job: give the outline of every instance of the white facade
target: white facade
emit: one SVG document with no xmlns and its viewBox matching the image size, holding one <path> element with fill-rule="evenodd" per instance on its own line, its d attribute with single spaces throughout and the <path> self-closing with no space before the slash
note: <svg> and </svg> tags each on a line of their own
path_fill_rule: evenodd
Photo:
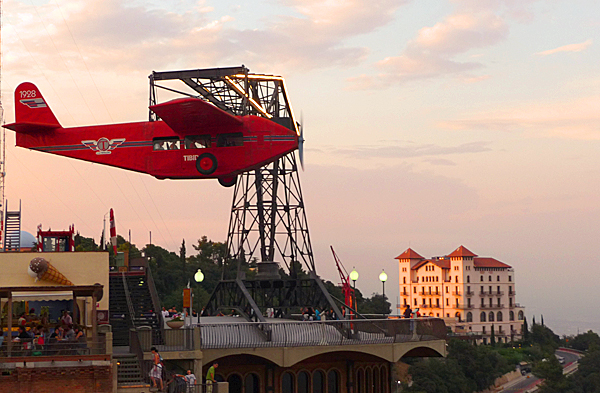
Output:
<svg viewBox="0 0 600 393">
<path fill-rule="evenodd" d="M 462 246 L 448 255 L 426 259 L 410 248 L 397 257 L 399 264 L 399 285 L 401 313 L 408 303 L 413 311 L 418 307 L 420 316 L 427 316 L 443 318 L 456 334 L 475 335 L 479 343 L 489 343 L 493 326 L 496 342 L 507 342 L 520 339 L 525 308 L 517 304 L 514 271 L 511 266 L 492 258 L 479 257 Z"/>
</svg>

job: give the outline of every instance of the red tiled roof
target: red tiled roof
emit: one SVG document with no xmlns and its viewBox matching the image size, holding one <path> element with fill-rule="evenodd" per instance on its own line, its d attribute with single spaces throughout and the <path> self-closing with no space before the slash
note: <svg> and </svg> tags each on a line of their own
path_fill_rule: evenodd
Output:
<svg viewBox="0 0 600 393">
<path fill-rule="evenodd" d="M 428 263 L 432 263 L 439 267 L 443 269 L 449 269 L 450 267 L 450 260 L 448 259 L 435 259 L 431 260 L 423 260 L 419 262 L 414 266 L 413 265 L 412 270 L 417 270 L 423 266 Z"/>
<path fill-rule="evenodd" d="M 459 247 L 454 251 L 450 254 L 449 253 L 448 257 L 476 257 L 477 255 L 473 253 L 462 245 Z"/>
<path fill-rule="evenodd" d="M 490 267 L 507 268 L 511 268 L 511 266 L 504 263 L 493 258 L 487 257 L 476 257 L 478 258 L 474 258 L 474 267 Z"/>
<path fill-rule="evenodd" d="M 397 257 L 394 259 L 424 259 L 424 257 L 420 255 L 416 252 L 410 248 L 409 248 Z"/>
</svg>

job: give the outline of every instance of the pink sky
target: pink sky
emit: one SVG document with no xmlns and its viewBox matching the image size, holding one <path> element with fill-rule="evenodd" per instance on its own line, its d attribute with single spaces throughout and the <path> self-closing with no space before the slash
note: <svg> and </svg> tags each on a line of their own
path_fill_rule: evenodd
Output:
<svg viewBox="0 0 600 393">
<path fill-rule="evenodd" d="M 2 53 L 2 102 L 6 123 L 14 119 L 12 96 L 15 87 L 22 81 L 35 82 L 64 126 L 146 120 L 150 71 L 245 65 L 253 72 L 285 75 L 295 113 L 303 112 L 306 125 L 306 170 L 301 177 L 318 272 L 326 279 L 338 281 L 329 247 L 331 243 L 349 271 L 355 265 L 361 276 L 357 284 L 366 295 L 382 289 L 377 277 L 383 268 L 390 276 L 385 292 L 394 304 L 398 292 L 396 256 L 410 246 L 425 257 L 448 254 L 462 244 L 477 254 L 496 258 L 516 268 L 517 302 L 525 305 L 528 317 L 541 314 L 560 334 L 588 328 L 600 329 L 600 314 L 588 306 L 598 296 L 600 212 L 597 201 L 600 178 L 600 88 L 598 40 L 600 5 L 593 1 L 454 0 L 436 2 L 351 0 L 321 2 L 310 0 L 245 1 L 177 1 L 165 10 L 162 1 L 7 0 L 3 2 Z M 23 229 L 34 233 L 38 224 L 58 230 L 72 224 L 84 235 L 99 239 L 103 218 L 110 207 L 115 208 L 118 232 L 126 237 L 129 228 L 138 247 L 146 243 L 151 230 L 153 242 L 176 252 L 184 237 L 189 245 L 203 235 L 225 242 L 232 192 L 213 181 L 160 181 L 150 177 L 14 147 L 14 133 L 7 134 L 6 191 L 10 209 L 23 200 Z"/>
</svg>

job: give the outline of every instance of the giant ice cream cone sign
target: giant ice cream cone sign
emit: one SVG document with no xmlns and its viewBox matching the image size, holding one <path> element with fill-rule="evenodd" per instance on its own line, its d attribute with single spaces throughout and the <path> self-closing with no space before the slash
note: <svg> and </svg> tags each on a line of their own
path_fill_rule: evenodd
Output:
<svg viewBox="0 0 600 393">
<path fill-rule="evenodd" d="M 73 283 L 69 280 L 49 262 L 43 258 L 37 257 L 30 261 L 30 264 L 28 270 L 29 275 L 39 280 L 50 281 L 58 284 L 59 285 L 73 285 Z"/>
</svg>

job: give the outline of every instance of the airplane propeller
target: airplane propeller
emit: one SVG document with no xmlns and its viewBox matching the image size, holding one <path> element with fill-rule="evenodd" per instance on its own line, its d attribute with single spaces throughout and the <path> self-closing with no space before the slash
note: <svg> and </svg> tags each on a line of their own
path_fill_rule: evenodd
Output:
<svg viewBox="0 0 600 393">
<path fill-rule="evenodd" d="M 303 147 L 305 139 L 304 138 L 303 133 L 304 135 L 304 129 L 303 114 L 301 111 L 300 127 L 299 125 L 300 130 L 299 143 L 298 150 L 299 148 L 299 158 L 302 170 L 304 171 L 304 158 Z"/>
</svg>

